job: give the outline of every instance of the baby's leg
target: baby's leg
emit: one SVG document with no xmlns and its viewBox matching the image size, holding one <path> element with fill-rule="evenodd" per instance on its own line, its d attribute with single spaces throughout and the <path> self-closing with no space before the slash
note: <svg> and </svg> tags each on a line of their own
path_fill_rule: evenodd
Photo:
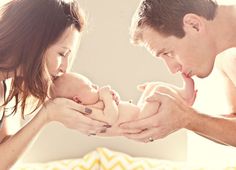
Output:
<svg viewBox="0 0 236 170">
<path fill-rule="evenodd" d="M 143 118 L 148 117 L 154 114 L 158 111 L 159 105 L 159 103 L 149 103 L 145 101 L 146 97 L 150 96 L 150 95 L 154 94 L 159 85 L 158 83 L 151 83 L 147 85 L 139 100 L 137 105 L 138 105 L 139 108 L 140 106 L 140 111 L 139 118 Z"/>
<path fill-rule="evenodd" d="M 148 102 L 144 102 L 143 107 L 142 106 L 138 119 L 139 117 L 139 119 L 148 117 L 158 112 L 158 110 L 160 105 L 161 104 L 157 102 L 153 103 L 155 102 L 150 103 Z"/>
<path fill-rule="evenodd" d="M 146 97 L 148 97 L 152 92 L 153 94 L 153 88 L 154 90 L 159 83 L 157 82 L 153 82 L 149 83 L 143 86 L 146 86 L 142 88 L 144 88 L 144 90 L 140 98 L 139 99 L 138 104 L 137 102 L 137 106 L 141 108 L 145 102 Z"/>
</svg>

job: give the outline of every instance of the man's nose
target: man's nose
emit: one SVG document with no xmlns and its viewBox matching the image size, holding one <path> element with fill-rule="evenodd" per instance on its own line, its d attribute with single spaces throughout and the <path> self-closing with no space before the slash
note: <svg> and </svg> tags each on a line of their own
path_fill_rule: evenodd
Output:
<svg viewBox="0 0 236 170">
<path fill-rule="evenodd" d="M 178 65 L 174 67 L 172 71 L 173 74 L 180 72 L 181 72 L 182 68 L 180 65 Z"/>
<path fill-rule="evenodd" d="M 168 64 L 167 64 L 169 69 L 172 74 L 174 74 L 178 72 L 181 72 L 182 70 L 182 66 L 180 64 L 176 63 L 170 63 Z"/>
</svg>

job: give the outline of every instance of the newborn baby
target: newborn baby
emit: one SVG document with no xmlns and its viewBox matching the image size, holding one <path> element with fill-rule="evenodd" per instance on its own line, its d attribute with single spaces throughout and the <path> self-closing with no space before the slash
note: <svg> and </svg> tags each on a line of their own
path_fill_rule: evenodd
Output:
<svg viewBox="0 0 236 170">
<path fill-rule="evenodd" d="M 185 84 L 186 82 L 185 89 L 178 89 L 175 87 L 168 84 L 157 82 L 159 83 L 148 83 L 139 87 L 143 92 L 141 96 L 137 105 L 130 103 L 132 102 L 122 101 L 116 102 L 113 98 L 112 92 L 110 87 L 106 86 L 99 88 L 95 85 L 87 78 L 82 75 L 74 73 L 66 73 L 61 76 L 57 78 L 51 88 L 51 95 L 53 98 L 58 97 L 62 97 L 67 98 L 73 100 L 78 103 L 103 110 L 104 115 L 93 115 L 93 119 L 104 121 L 109 123 L 112 127 L 108 129 L 105 134 L 99 134 L 105 136 L 117 136 L 121 135 L 121 130 L 119 127 L 120 123 L 143 118 L 148 117 L 157 112 L 159 107 L 159 103 L 151 103 L 145 102 L 145 98 L 150 95 L 154 93 L 158 90 L 160 92 L 169 94 L 175 97 L 181 98 L 182 100 L 191 105 L 193 102 L 195 97 L 193 84 L 192 80 L 184 76 Z"/>
</svg>

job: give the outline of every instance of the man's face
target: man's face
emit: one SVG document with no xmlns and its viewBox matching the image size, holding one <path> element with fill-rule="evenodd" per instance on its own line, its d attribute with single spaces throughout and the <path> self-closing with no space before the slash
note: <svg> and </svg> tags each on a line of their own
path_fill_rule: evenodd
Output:
<svg viewBox="0 0 236 170">
<path fill-rule="evenodd" d="M 162 35 L 150 27 L 146 26 L 143 30 L 143 41 L 144 45 L 149 52 L 155 56 L 164 60 L 168 67 L 171 72 L 174 73 L 180 72 L 185 74 L 190 77 L 195 76 L 202 78 L 208 76 L 212 71 L 216 54 L 214 50 L 214 47 L 209 38 L 202 36 L 202 33 L 198 35 L 194 33 L 188 33 L 181 39 L 174 36 L 170 36 L 166 37 Z"/>
</svg>

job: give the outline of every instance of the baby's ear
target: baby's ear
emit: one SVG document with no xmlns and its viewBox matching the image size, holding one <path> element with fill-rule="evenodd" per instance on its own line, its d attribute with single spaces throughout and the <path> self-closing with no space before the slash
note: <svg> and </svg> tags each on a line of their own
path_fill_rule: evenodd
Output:
<svg viewBox="0 0 236 170">
<path fill-rule="evenodd" d="M 73 100 L 74 101 L 77 103 L 81 103 L 81 102 L 78 96 L 75 96 L 72 98 Z"/>
</svg>

